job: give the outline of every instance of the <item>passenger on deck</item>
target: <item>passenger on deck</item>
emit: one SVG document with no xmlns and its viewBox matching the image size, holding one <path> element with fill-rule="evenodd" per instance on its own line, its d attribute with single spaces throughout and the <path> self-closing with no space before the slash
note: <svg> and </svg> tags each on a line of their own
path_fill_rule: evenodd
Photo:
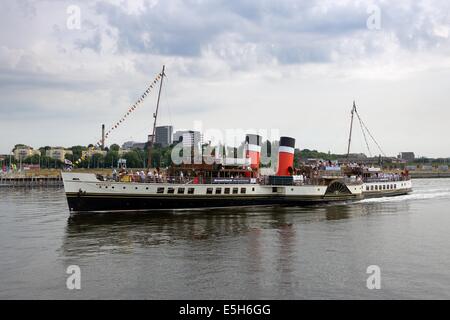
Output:
<svg viewBox="0 0 450 320">
<path fill-rule="evenodd" d="M 152 182 L 153 180 L 153 175 L 151 170 L 148 170 L 147 175 L 147 180 L 148 182 Z"/>
</svg>

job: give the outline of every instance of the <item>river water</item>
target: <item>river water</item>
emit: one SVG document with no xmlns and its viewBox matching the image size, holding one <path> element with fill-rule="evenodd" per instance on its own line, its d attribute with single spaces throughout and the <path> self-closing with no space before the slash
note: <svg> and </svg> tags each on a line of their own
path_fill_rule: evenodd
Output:
<svg viewBox="0 0 450 320">
<path fill-rule="evenodd" d="M 359 201 L 355 203 L 301 208 L 261 208 L 205 210 L 151 214 L 133 213 L 121 214 L 69 215 L 63 189 L 0 189 L 0 298 L 5 299 L 345 299 L 450 299 L 450 179 L 414 180 L 414 192 L 406 196 Z M 66 285 L 67 269 L 70 265 L 79 265 L 81 290 L 69 290 Z M 366 283 L 368 277 L 367 268 L 373 264 L 379 267 L 381 289 L 368 290 Z"/>
</svg>

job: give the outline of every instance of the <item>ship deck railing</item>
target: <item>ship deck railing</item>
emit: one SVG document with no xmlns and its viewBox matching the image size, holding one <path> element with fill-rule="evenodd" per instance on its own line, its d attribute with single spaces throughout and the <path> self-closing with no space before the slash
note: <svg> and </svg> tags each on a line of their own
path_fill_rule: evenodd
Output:
<svg viewBox="0 0 450 320">
<path fill-rule="evenodd" d="M 105 178 L 97 176 L 100 181 L 112 181 L 126 183 L 154 183 L 177 184 L 257 184 L 259 179 L 253 178 L 237 178 L 215 177 L 173 177 L 175 176 L 150 177 L 146 176 L 146 177 L 126 175 L 122 177 L 107 177 Z"/>
<path fill-rule="evenodd" d="M 362 180 L 366 183 L 377 182 L 392 182 L 407 181 L 411 180 L 411 177 L 409 176 L 404 177 L 400 176 L 401 177 L 387 177 L 369 178 L 365 178 Z"/>
<path fill-rule="evenodd" d="M 268 176 L 265 176 L 257 178 L 236 178 L 214 177 L 174 177 L 170 176 L 156 177 L 142 177 L 127 175 L 129 176 L 117 177 L 106 177 L 96 176 L 101 181 L 111 181 L 125 183 L 153 183 L 178 184 L 193 185 L 200 184 L 205 185 L 230 184 L 250 184 L 286 186 L 304 186 L 311 185 L 324 186 L 329 184 L 331 180 L 326 177 L 321 177 L 305 178 L 302 180 L 294 180 L 284 183 L 270 183 Z M 362 183 L 362 180 L 343 177 L 336 177 L 336 180 L 348 185 L 358 185 Z"/>
</svg>

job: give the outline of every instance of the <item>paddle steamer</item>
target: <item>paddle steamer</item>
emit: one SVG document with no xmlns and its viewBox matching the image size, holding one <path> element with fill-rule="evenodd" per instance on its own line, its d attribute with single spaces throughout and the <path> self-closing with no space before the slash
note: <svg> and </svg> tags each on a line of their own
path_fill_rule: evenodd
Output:
<svg viewBox="0 0 450 320">
<path fill-rule="evenodd" d="M 155 175 L 130 176 L 124 175 L 115 179 L 103 177 L 88 173 L 63 172 L 62 177 L 70 211 L 75 212 L 145 211 L 176 209 L 282 205 L 288 206 L 358 200 L 368 196 L 396 195 L 411 190 L 410 180 L 400 181 L 370 181 L 371 177 L 361 173 L 342 170 L 322 170 L 310 167 L 306 173 L 294 167 L 295 138 L 281 136 L 278 151 L 278 165 L 276 173 L 272 175 L 261 175 L 260 166 L 262 136 L 248 133 L 245 140 L 245 156 L 241 158 L 223 159 L 207 165 L 203 160 L 200 164 L 189 164 L 173 165 L 164 172 L 158 170 Z M 153 127 L 153 133 L 155 132 L 162 82 L 165 75 L 163 67 Z M 150 151 L 154 141 L 151 140 L 148 147 L 149 156 L 148 161 L 150 169 Z"/>
</svg>

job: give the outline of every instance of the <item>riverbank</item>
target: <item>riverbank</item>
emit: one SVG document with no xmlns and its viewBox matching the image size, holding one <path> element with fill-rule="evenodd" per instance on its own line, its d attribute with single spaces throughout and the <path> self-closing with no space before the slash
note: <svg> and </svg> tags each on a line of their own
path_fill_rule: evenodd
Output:
<svg viewBox="0 0 450 320">
<path fill-rule="evenodd" d="M 450 172 L 430 171 L 412 171 L 414 172 L 410 172 L 410 176 L 414 179 L 426 179 L 445 178 L 450 178 Z"/>
<path fill-rule="evenodd" d="M 0 175 L 0 186 L 5 187 L 59 187 L 64 186 L 61 177 L 61 170 L 53 169 L 41 169 L 39 170 L 30 170 L 19 173 L 18 172 Z M 446 178 L 450 178 L 450 172 L 436 171 L 411 171 L 410 174 L 411 178 L 416 179 L 427 179 Z M 72 172 L 92 173 L 110 177 L 113 171 L 109 168 L 105 169 L 76 169 Z M 145 169 L 132 169 L 134 171 Z"/>
</svg>

